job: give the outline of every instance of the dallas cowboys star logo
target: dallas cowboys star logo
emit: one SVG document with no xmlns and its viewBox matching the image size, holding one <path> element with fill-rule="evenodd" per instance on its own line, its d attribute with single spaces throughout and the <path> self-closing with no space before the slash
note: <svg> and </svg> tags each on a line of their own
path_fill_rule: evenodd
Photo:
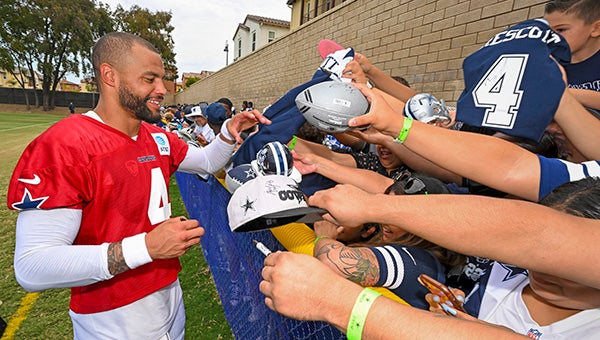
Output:
<svg viewBox="0 0 600 340">
<path fill-rule="evenodd" d="M 254 178 L 255 176 L 255 175 L 254 171 L 250 168 L 249 168 L 244 172 L 246 176 L 246 178 Z"/>
<path fill-rule="evenodd" d="M 32 198 L 32 196 L 30 192 L 29 192 L 26 187 L 24 190 L 24 194 L 21 201 L 20 202 L 16 202 L 12 204 L 12 208 L 18 210 L 33 209 L 37 209 L 50 197 L 48 196 L 37 198 Z"/>
<path fill-rule="evenodd" d="M 501 265 L 507 272 L 504 278 L 503 277 L 503 282 L 506 281 L 510 280 L 516 277 L 520 274 L 527 276 L 528 276 L 528 274 L 527 270 L 522 268 L 511 265 L 505 264 L 501 264 Z"/>
<path fill-rule="evenodd" d="M 246 215 L 247 211 L 251 209 L 251 210 L 255 211 L 255 207 L 254 209 L 253 205 L 255 201 L 250 201 L 248 197 L 246 197 L 246 201 L 245 204 L 242 205 L 241 208 L 244 208 L 244 215 Z"/>
</svg>

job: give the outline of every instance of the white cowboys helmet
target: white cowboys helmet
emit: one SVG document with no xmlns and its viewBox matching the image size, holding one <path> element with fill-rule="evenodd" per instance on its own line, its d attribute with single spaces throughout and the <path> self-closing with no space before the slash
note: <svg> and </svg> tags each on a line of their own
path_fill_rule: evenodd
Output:
<svg viewBox="0 0 600 340">
<path fill-rule="evenodd" d="M 434 123 L 438 121 L 445 123 L 452 121 L 444 101 L 445 100 L 439 100 L 432 95 L 427 93 L 421 93 L 412 97 L 407 101 L 403 111 L 404 115 L 413 119 L 426 123 Z"/>
</svg>

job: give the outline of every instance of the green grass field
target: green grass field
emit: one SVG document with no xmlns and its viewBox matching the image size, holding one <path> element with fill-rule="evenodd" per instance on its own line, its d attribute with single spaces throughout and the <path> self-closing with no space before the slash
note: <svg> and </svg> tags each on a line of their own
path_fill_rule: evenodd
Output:
<svg viewBox="0 0 600 340">
<path fill-rule="evenodd" d="M 0 199 L 0 317 L 10 324 L 1 339 L 72 339 L 72 327 L 68 313 L 69 289 L 55 289 L 36 294 L 29 294 L 19 286 L 14 277 L 13 264 L 15 237 L 15 225 L 17 213 L 6 208 L 6 194 L 11 174 L 22 152 L 28 143 L 55 122 L 61 119 L 64 115 L 28 113 L 0 112 L 0 188 L 2 192 Z M 199 247 L 194 247 L 181 258 L 183 269 L 179 276 L 183 287 L 187 318 L 186 331 L 186 339 L 233 339 L 230 328 L 226 321 L 210 272 Z M 175 181 L 171 179 L 170 192 L 174 216 L 187 215 Z M 33 301 L 29 310 L 20 307 L 22 302 Z"/>
</svg>

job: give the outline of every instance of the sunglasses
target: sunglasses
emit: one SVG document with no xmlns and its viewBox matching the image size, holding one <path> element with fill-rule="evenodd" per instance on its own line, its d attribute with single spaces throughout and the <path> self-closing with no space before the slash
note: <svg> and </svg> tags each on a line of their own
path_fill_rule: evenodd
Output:
<svg viewBox="0 0 600 340">
<path fill-rule="evenodd" d="M 405 194 L 423 194 L 427 195 L 428 194 L 426 186 L 424 182 L 420 179 L 412 176 L 411 172 L 404 170 L 393 177 L 394 180 L 401 183 Z"/>
</svg>

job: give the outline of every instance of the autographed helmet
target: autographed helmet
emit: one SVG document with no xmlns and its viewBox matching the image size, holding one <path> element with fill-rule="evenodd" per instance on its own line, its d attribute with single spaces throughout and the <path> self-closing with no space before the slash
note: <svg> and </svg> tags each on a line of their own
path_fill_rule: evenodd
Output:
<svg viewBox="0 0 600 340">
<path fill-rule="evenodd" d="M 425 123 L 429 123 L 439 121 L 449 122 L 451 119 L 447 108 L 445 104 L 444 100 L 439 100 L 432 95 L 427 93 L 421 93 L 412 97 L 407 101 L 403 111 L 404 115 L 411 118 Z"/>
<path fill-rule="evenodd" d="M 176 131 L 176 133 L 180 139 L 181 139 L 186 142 L 186 143 L 195 147 L 200 147 L 195 138 L 195 136 L 191 128 L 184 128 L 186 129 L 181 129 Z"/>
<path fill-rule="evenodd" d="M 281 175 L 288 176 L 292 173 L 293 165 L 293 158 L 287 146 L 277 141 L 266 143 L 257 153 L 256 158 L 256 166 L 259 173 L 263 175 Z"/>
</svg>

